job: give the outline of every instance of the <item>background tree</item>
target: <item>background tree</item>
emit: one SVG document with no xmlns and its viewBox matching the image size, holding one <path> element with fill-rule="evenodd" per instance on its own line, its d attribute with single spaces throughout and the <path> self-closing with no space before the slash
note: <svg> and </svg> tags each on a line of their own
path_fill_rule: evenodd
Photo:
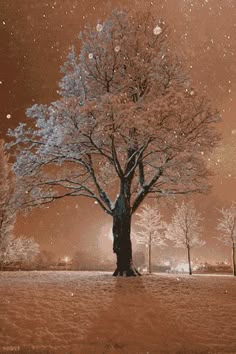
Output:
<svg viewBox="0 0 236 354">
<path fill-rule="evenodd" d="M 145 204 L 139 213 L 136 213 L 138 219 L 135 224 L 141 227 L 141 230 L 134 234 L 138 244 L 143 244 L 147 247 L 148 251 L 148 270 L 150 274 L 152 271 L 152 246 L 156 246 L 161 247 L 165 245 L 164 226 L 160 212 L 156 207 L 152 207 L 149 205 Z"/>
<path fill-rule="evenodd" d="M 235 257 L 236 239 L 236 204 L 235 202 L 229 207 L 231 208 L 223 208 L 219 210 L 220 214 L 221 214 L 219 219 L 218 220 L 217 231 L 218 229 L 221 233 L 218 239 L 223 242 L 227 245 L 230 245 L 232 248 L 232 263 L 233 273 L 235 277 L 236 275 L 236 261 Z"/>
<path fill-rule="evenodd" d="M 1 271 L 5 266 L 18 262 L 16 263 L 30 262 L 38 252 L 39 246 L 34 240 L 23 237 L 13 238 L 13 230 L 15 222 L 17 203 L 15 180 L 14 173 L 13 175 L 11 168 L 12 166 L 9 162 L 9 157 L 5 150 L 4 141 L 0 141 L 0 265 Z"/>
<path fill-rule="evenodd" d="M 62 69 L 64 76 L 60 82 L 61 98 L 48 105 L 35 105 L 27 110 L 27 115 L 31 120 L 29 126 L 21 124 L 9 134 L 14 137 L 18 152 L 15 170 L 18 175 L 23 177 L 23 185 L 28 193 L 24 193 L 26 205 L 35 206 L 68 196 L 83 196 L 94 199 L 106 213 L 113 217 L 113 250 L 117 256 L 117 268 L 114 275 L 137 275 L 132 260 L 132 251 L 130 235 L 132 215 L 148 195 L 166 196 L 170 194 L 196 192 L 207 190 L 206 179 L 208 175 L 202 154 L 211 151 L 217 140 L 214 126 L 218 118 L 217 112 L 213 111 L 207 100 L 192 89 L 179 60 L 171 49 L 168 39 L 168 31 L 164 21 L 156 19 L 149 13 L 129 13 L 115 10 L 104 23 L 98 23 L 95 29 L 86 28 L 81 35 L 82 49 L 78 58 L 73 46 Z"/>
<path fill-rule="evenodd" d="M 0 258 L 1 270 L 4 264 L 3 260 L 8 245 L 11 240 L 12 236 L 11 236 L 15 221 L 15 212 L 13 196 L 14 196 L 14 179 L 13 175 L 11 171 L 11 166 L 9 162 L 9 158 L 5 150 L 4 145 L 4 141 L 0 140 Z"/>
<path fill-rule="evenodd" d="M 176 204 L 176 209 L 175 213 L 172 218 L 171 223 L 167 225 L 166 238 L 170 239 L 175 243 L 176 247 L 186 248 L 187 250 L 189 269 L 189 274 L 192 275 L 191 256 L 191 249 L 194 247 L 199 247 L 205 244 L 205 241 L 201 240 L 200 237 L 202 232 L 202 228 L 201 223 L 204 220 L 195 208 L 192 202 L 184 203 L 183 201 L 181 205 Z"/>
<path fill-rule="evenodd" d="M 31 238 L 21 237 L 14 238 L 11 236 L 4 250 L 4 252 L 0 252 L 0 259 L 2 266 L 3 267 L 9 265 L 20 264 L 21 266 L 24 265 L 30 265 L 33 261 L 39 252 L 39 246 L 37 242 Z"/>
</svg>

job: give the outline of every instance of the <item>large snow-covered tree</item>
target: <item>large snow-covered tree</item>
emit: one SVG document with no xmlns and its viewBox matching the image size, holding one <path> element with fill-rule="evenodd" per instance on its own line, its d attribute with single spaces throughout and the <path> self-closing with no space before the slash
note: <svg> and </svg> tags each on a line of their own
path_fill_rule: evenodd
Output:
<svg viewBox="0 0 236 354">
<path fill-rule="evenodd" d="M 176 210 L 172 218 L 171 222 L 167 226 L 166 234 L 166 238 L 167 238 L 173 241 L 176 247 L 185 248 L 187 249 L 188 262 L 189 266 L 189 274 L 192 275 L 191 254 L 191 249 L 194 247 L 198 247 L 202 246 L 206 243 L 201 239 L 202 227 L 201 223 L 203 219 L 199 212 L 198 212 L 191 201 L 187 203 L 183 202 L 181 205 L 176 204 Z"/>
<path fill-rule="evenodd" d="M 137 219 L 135 224 L 141 228 L 141 230 L 135 233 L 134 236 L 138 244 L 143 244 L 147 247 L 148 251 L 148 270 L 150 274 L 152 271 L 152 247 L 154 246 L 163 247 L 165 244 L 166 246 L 164 232 L 165 228 L 165 224 L 162 220 L 161 214 L 157 207 L 153 207 L 147 204 L 144 204 L 140 211 L 136 213 Z"/>
<path fill-rule="evenodd" d="M 137 273 L 132 263 L 132 251 L 130 235 L 132 216 L 148 195 L 165 195 L 200 191 L 206 188 L 207 169 L 202 155 L 212 150 L 216 143 L 217 137 L 214 127 L 219 115 L 211 107 L 208 101 L 192 88 L 178 58 L 171 47 L 168 38 L 169 33 L 165 22 L 147 13 L 122 12 L 117 10 L 103 23 L 98 23 L 96 28 L 86 28 L 80 36 L 82 44 L 80 55 L 76 54 L 76 50 L 73 46 L 62 69 L 64 75 L 60 83 L 60 99 L 48 105 L 36 104 L 27 110 L 27 115 L 31 120 L 29 125 L 21 124 L 9 134 L 14 137 L 18 152 L 15 172 L 24 179 L 27 190 L 25 203 L 32 206 L 53 201 L 66 196 L 84 196 L 95 200 L 105 212 L 113 218 L 113 249 L 117 256 L 117 268 L 114 275 L 136 275 Z"/>
<path fill-rule="evenodd" d="M 232 247 L 232 261 L 233 273 L 235 277 L 236 275 L 236 223 L 236 204 L 234 201 L 229 208 L 223 208 L 219 210 L 220 214 L 220 218 L 218 220 L 217 230 L 220 231 L 220 235 L 218 237 L 219 240 Z"/>
<path fill-rule="evenodd" d="M 11 166 L 9 162 L 9 157 L 6 152 L 4 145 L 4 141 L 1 140 L 0 143 L 0 264 L 3 264 L 2 260 L 5 253 L 8 245 L 11 239 L 12 231 L 14 226 L 15 218 L 15 209 L 13 205 L 14 193 L 14 176 L 11 170 Z"/>
</svg>

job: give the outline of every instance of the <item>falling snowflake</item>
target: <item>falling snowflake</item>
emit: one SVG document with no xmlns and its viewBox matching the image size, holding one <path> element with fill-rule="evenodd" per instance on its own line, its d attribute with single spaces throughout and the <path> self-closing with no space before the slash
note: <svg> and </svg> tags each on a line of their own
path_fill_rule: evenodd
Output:
<svg viewBox="0 0 236 354">
<path fill-rule="evenodd" d="M 93 53 L 89 53 L 88 57 L 89 59 L 93 59 Z"/>
<path fill-rule="evenodd" d="M 192 91 L 194 90 L 190 91 L 190 95 L 193 96 L 194 95 L 194 91 Z"/>
<path fill-rule="evenodd" d="M 120 47 L 118 44 L 115 48 L 115 52 L 119 52 L 121 48 Z"/>
<path fill-rule="evenodd" d="M 153 31 L 154 35 L 159 35 L 162 31 L 161 27 L 157 25 L 154 29 Z"/>
<path fill-rule="evenodd" d="M 8 119 L 12 118 L 11 117 L 11 114 L 7 114 L 6 117 Z"/>
<path fill-rule="evenodd" d="M 97 24 L 96 29 L 99 33 L 100 32 L 103 30 L 103 26 L 101 24 Z"/>
</svg>

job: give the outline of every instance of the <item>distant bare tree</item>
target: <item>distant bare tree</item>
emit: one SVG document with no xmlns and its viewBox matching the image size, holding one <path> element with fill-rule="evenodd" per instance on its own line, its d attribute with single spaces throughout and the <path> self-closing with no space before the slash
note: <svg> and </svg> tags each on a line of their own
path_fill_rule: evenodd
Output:
<svg viewBox="0 0 236 354">
<path fill-rule="evenodd" d="M 117 257 L 117 267 L 113 275 L 136 276 L 138 273 L 133 265 L 131 240 L 130 236 L 132 215 L 136 212 L 146 197 L 151 195 L 166 196 L 173 194 L 200 192 L 207 189 L 208 172 L 203 156 L 214 148 L 218 139 L 214 124 L 219 120 L 218 113 L 212 108 L 207 99 L 193 89 L 179 59 L 174 52 L 168 39 L 168 29 L 165 22 L 146 12 L 140 13 L 120 11 L 116 10 L 104 23 L 98 23 L 94 29 L 88 26 L 80 36 L 82 43 L 80 56 L 77 56 L 74 46 L 69 54 L 62 71 L 64 76 L 60 83 L 60 99 L 48 105 L 36 104 L 27 110 L 27 115 L 30 119 L 29 125 L 21 124 L 9 134 L 16 140 L 17 152 L 16 173 L 23 178 L 28 194 L 24 193 L 26 205 L 35 206 L 65 197 L 75 197 L 82 196 L 95 200 L 102 209 L 113 218 L 113 249 Z"/>
<path fill-rule="evenodd" d="M 232 263 L 233 273 L 235 277 L 236 275 L 236 250 L 235 252 L 236 246 L 236 204 L 235 202 L 231 204 L 230 208 L 223 208 L 219 211 L 221 215 L 219 219 L 218 220 L 217 230 L 218 230 L 222 233 L 218 237 L 219 240 L 232 247 Z"/>
<path fill-rule="evenodd" d="M 141 230 L 134 234 L 138 244 L 144 244 L 148 249 L 148 270 L 150 274 L 152 271 L 152 246 L 157 246 L 161 247 L 165 245 L 165 237 L 164 233 L 165 227 L 160 212 L 157 207 L 152 207 L 149 205 L 145 204 L 141 209 L 140 213 L 136 213 L 138 219 L 135 224 L 141 227 Z"/>
<path fill-rule="evenodd" d="M 190 250 L 194 247 L 199 247 L 204 245 L 205 241 L 201 240 L 200 237 L 202 232 L 202 228 L 201 223 L 203 219 L 200 214 L 195 208 L 192 202 L 187 203 L 183 202 L 181 205 L 176 204 L 176 209 L 175 213 L 172 218 L 171 223 L 167 225 L 166 237 L 174 242 L 175 246 L 187 249 L 189 269 L 189 274 L 192 275 L 191 256 Z"/>
</svg>

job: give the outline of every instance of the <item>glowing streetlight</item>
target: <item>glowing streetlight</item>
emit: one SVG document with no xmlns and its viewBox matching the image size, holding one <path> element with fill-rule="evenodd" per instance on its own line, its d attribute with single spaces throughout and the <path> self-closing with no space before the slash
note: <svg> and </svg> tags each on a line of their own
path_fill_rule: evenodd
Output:
<svg viewBox="0 0 236 354">
<path fill-rule="evenodd" d="M 64 262 L 67 263 L 70 261 L 70 258 L 67 256 L 64 257 Z"/>
</svg>

